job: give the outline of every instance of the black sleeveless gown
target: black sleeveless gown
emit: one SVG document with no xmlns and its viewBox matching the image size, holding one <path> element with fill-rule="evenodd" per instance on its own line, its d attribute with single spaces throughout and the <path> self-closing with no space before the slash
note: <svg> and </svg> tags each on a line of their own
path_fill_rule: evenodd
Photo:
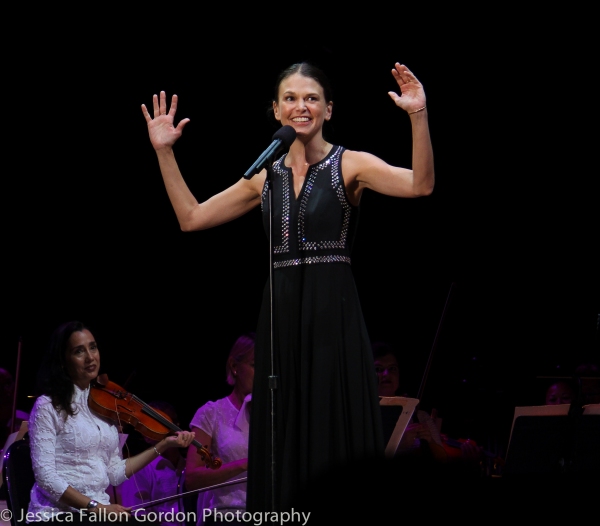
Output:
<svg viewBox="0 0 600 526">
<path fill-rule="evenodd" d="M 274 404 L 274 434 L 271 428 L 271 391 L 269 381 L 271 370 L 270 290 L 267 279 L 258 323 L 255 353 L 255 374 L 250 427 L 247 508 L 251 512 L 289 510 L 312 481 L 348 464 L 382 457 L 384 448 L 380 408 L 371 348 L 350 263 L 350 255 L 358 219 L 358 209 L 348 201 L 341 173 L 342 146 L 333 146 L 326 158 L 310 167 L 302 189 L 297 199 L 294 194 L 291 169 L 284 167 L 285 155 L 274 163 L 272 176 L 273 232 L 274 374 L 277 380 Z M 268 236 L 269 214 L 268 192 L 265 184 L 262 202 L 263 223 Z M 273 434 L 275 443 L 274 466 L 271 446 Z"/>
</svg>

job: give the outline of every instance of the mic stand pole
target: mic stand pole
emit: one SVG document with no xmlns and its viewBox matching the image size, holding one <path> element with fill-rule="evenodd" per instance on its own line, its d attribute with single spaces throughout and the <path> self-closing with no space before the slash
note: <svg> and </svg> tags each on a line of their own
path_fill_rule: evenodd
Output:
<svg viewBox="0 0 600 526">
<path fill-rule="evenodd" d="M 276 477 L 276 460 L 275 440 L 276 436 L 275 425 L 275 418 L 276 414 L 275 405 L 275 391 L 278 387 L 274 364 L 274 311 L 273 288 L 273 213 L 272 178 L 273 174 L 272 163 L 272 158 L 273 152 L 266 163 L 266 177 L 267 193 L 269 212 L 269 233 L 268 237 L 269 241 L 269 289 L 270 311 L 270 361 L 271 373 L 269 378 L 271 420 L 271 500 L 272 512 L 277 510 L 275 499 Z"/>
</svg>

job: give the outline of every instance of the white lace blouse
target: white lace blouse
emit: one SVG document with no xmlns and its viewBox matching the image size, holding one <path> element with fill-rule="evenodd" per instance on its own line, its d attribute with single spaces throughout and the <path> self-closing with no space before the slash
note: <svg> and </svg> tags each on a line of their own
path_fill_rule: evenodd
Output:
<svg viewBox="0 0 600 526">
<path fill-rule="evenodd" d="M 125 462 L 120 447 L 117 426 L 90 411 L 87 403 L 89 388 L 83 390 L 76 386 L 73 403 L 77 410 L 75 415 L 64 419 L 65 411 L 56 412 L 48 396 L 40 396 L 34 404 L 29 421 L 29 436 L 35 483 L 31 491 L 31 499 L 28 512 L 39 514 L 63 511 L 72 511 L 75 509 L 58 502 L 69 485 L 86 496 L 103 504 L 110 504 L 110 498 L 106 490 L 110 485 L 117 486 L 127 479 L 125 472 Z"/>
</svg>

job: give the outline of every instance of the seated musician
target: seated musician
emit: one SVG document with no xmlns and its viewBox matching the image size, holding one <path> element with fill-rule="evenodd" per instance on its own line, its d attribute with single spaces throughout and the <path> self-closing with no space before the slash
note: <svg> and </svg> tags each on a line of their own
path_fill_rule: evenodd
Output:
<svg viewBox="0 0 600 526">
<path fill-rule="evenodd" d="M 248 466 L 248 444 L 251 395 L 254 378 L 254 351 L 255 337 L 254 333 L 247 333 L 238 337 L 231 348 L 226 363 L 226 382 L 233 387 L 229 395 L 216 401 L 209 401 L 199 408 L 192 419 L 190 426 L 202 444 L 206 444 L 208 448 L 224 462 L 219 470 L 207 470 L 201 456 L 194 454 L 194 447 L 190 448 L 187 460 L 185 479 L 186 488 L 190 490 L 206 488 L 198 498 L 198 524 L 204 525 L 222 522 L 225 513 L 240 513 L 246 511 L 246 482 L 241 482 L 209 490 L 209 486 L 246 478 Z M 237 519 L 224 521 L 230 526 L 245 524 Z"/>
<path fill-rule="evenodd" d="M 420 408 L 416 413 L 412 422 L 407 425 L 397 450 L 397 455 L 405 455 L 410 454 L 424 456 L 431 460 L 445 463 L 457 460 L 463 461 L 466 466 L 474 466 L 476 471 L 482 458 L 483 449 L 472 440 L 456 441 L 449 441 L 441 432 L 441 422 L 437 416 L 437 412 L 434 408 L 430 414 Z M 375 369 L 378 381 L 378 393 L 380 397 L 401 396 L 407 396 L 406 392 L 400 396 L 400 369 L 396 350 L 390 342 L 380 341 L 373 341 L 372 347 Z"/>
<path fill-rule="evenodd" d="M 133 457 L 124 459 L 119 444 L 119 435 L 116 423 L 94 412 L 89 406 L 90 384 L 97 378 L 100 368 L 100 356 L 98 344 L 89 328 L 79 321 L 70 321 L 61 325 L 53 332 L 38 375 L 39 396 L 34 404 L 29 422 L 29 435 L 35 483 L 31 491 L 31 499 L 26 519 L 28 523 L 54 519 L 60 512 L 70 514 L 69 521 L 99 524 L 115 522 L 115 518 L 125 521 L 136 519 L 128 507 L 112 502 L 106 490 L 110 485 L 117 486 L 147 465 L 168 449 L 189 446 L 195 436 L 193 432 L 183 431 L 167 437 Z"/>
</svg>

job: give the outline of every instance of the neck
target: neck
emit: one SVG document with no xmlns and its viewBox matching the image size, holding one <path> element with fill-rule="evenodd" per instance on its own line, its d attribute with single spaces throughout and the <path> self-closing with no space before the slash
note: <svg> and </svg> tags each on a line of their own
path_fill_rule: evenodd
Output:
<svg viewBox="0 0 600 526">
<path fill-rule="evenodd" d="M 330 151 L 333 145 L 324 140 L 322 137 L 315 137 L 306 144 L 299 140 L 294 141 L 294 142 L 290 148 L 287 158 L 290 164 L 298 163 L 315 164 L 324 159 Z"/>
<path fill-rule="evenodd" d="M 232 392 L 229 396 L 229 398 L 233 405 L 239 410 L 242 406 L 246 395 L 240 391 L 235 388 L 235 385 L 234 388 Z"/>
</svg>

